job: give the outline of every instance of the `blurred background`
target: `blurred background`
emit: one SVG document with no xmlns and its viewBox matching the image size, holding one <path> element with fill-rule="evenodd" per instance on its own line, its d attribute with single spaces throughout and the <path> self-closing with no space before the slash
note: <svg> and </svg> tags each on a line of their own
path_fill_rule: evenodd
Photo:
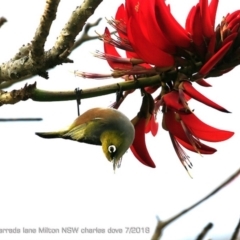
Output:
<svg viewBox="0 0 240 240">
<path fill-rule="evenodd" d="M 239 153 L 240 131 L 239 92 L 240 84 L 239 80 L 240 66 L 221 77 L 206 80 L 214 86 L 210 88 L 195 87 L 205 95 L 232 112 L 228 114 L 219 112 L 191 99 L 190 105 L 201 120 L 217 128 L 234 131 L 235 135 L 226 142 L 208 144 L 218 150 L 214 155 L 202 156 L 188 152 L 194 167 L 192 171 L 193 179 L 190 179 L 176 155 L 167 132 L 161 128 L 155 138 L 147 134 L 147 145 L 150 153 L 156 164 L 156 169 L 151 169 L 143 165 L 135 159 L 130 150 L 124 156 L 121 168 L 114 173 L 111 165 L 105 158 L 100 147 L 59 139 L 47 140 L 37 137 L 34 132 L 56 130 L 69 125 L 77 116 L 76 101 L 43 103 L 30 100 L 13 105 L 3 105 L 0 110 L 0 118 L 41 117 L 44 121 L 36 122 L 0 122 L 1 146 L 0 169 L 0 229 L 11 228 L 52 228 L 73 227 L 93 229 L 95 228 L 106 229 L 110 228 L 123 229 L 123 233 L 87 234 L 0 234 L 0 239 L 11 240 L 29 239 L 54 240 L 75 240 L 79 239 L 90 240 L 141 240 L 150 239 L 155 229 L 157 222 L 156 215 L 162 220 L 166 220 L 206 195 L 240 167 Z M 207 223 L 212 222 L 214 226 L 205 239 L 228 240 L 240 218 L 240 178 L 238 178 L 215 196 L 175 222 L 165 229 L 162 239 L 176 239 L 183 240 L 194 239 Z M 77 87 L 81 89 L 118 82 L 120 79 L 92 80 L 76 77 L 70 72 L 75 70 L 102 73 L 108 73 L 112 70 L 105 61 L 96 58 L 91 54 L 98 50 L 103 51 L 102 41 L 94 40 L 83 44 L 71 54 L 70 58 L 74 60 L 74 64 L 65 64 L 50 70 L 48 80 L 38 77 L 14 85 L 6 90 L 19 89 L 27 82 L 32 83 L 36 81 L 39 89 L 62 91 L 73 90 Z M 45 1 L 19 0 L 0 1 L 0 16 L 4 16 L 8 21 L 0 30 L 0 61 L 4 62 L 12 58 L 21 46 L 31 41 L 45 5 Z M 50 49 L 72 12 L 83 1 L 71 0 L 73 1 L 61 0 L 58 11 L 44 50 Z M 90 34 L 102 33 L 107 23 L 105 18 L 109 19 L 114 16 L 117 8 L 124 1 L 120 0 L 104 0 L 88 22 L 95 22 L 99 17 L 103 19 L 98 26 L 91 30 Z M 167 0 L 171 5 L 171 11 L 183 26 L 189 10 L 198 1 L 194 0 Z M 136 92 L 127 98 L 119 109 L 131 119 L 138 113 L 141 102 L 140 91 Z M 106 107 L 115 101 L 115 94 L 83 100 L 80 109 L 81 113 L 93 107 Z M 218 10 L 216 24 L 220 23 L 223 16 L 240 8 L 240 2 L 231 0 L 220 0 Z M 151 233 L 137 234 L 126 233 L 126 227 L 148 227 Z M 158 112 L 158 118 L 161 126 L 162 113 Z"/>
</svg>

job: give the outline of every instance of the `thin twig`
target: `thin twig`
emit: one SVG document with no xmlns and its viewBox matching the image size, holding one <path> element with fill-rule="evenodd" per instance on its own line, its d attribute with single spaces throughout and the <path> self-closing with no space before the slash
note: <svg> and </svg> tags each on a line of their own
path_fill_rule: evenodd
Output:
<svg viewBox="0 0 240 240">
<path fill-rule="evenodd" d="M 0 106 L 7 104 L 14 104 L 20 101 L 25 101 L 29 99 L 36 101 L 42 102 L 63 101 L 76 100 L 76 94 L 75 90 L 69 91 L 49 91 L 38 89 L 36 87 L 36 83 L 32 84 L 26 85 L 24 87 L 18 90 L 13 90 L 9 92 L 0 90 Z M 137 82 L 133 80 L 124 82 L 120 82 L 99 87 L 86 89 L 82 89 L 81 95 L 81 99 L 96 97 L 105 95 L 115 93 L 119 90 L 119 88 L 123 91 L 135 89 L 144 87 L 149 86 L 158 85 L 161 79 L 160 76 L 153 76 L 155 77 L 143 78 L 139 78 Z"/>
<path fill-rule="evenodd" d="M 5 17 L 0 17 L 0 29 L 4 24 L 5 22 L 6 24 L 7 20 Z"/>
<path fill-rule="evenodd" d="M 238 239 L 238 235 L 240 232 L 240 218 L 239 221 L 236 227 L 232 236 L 230 240 L 237 240 Z"/>
<path fill-rule="evenodd" d="M 177 214 L 168 220 L 164 221 L 161 221 L 159 220 L 156 228 L 151 240 L 159 240 L 162 234 L 164 228 L 174 221 L 199 205 L 214 195 L 219 191 L 222 189 L 240 175 L 240 168 L 232 175 L 220 185 L 206 196 L 197 202 L 186 209 Z"/>
<path fill-rule="evenodd" d="M 211 228 L 212 230 L 213 224 L 212 223 L 208 223 L 197 237 L 196 240 L 203 240 L 206 235 Z"/>
<path fill-rule="evenodd" d="M 90 29 L 93 27 L 97 26 L 100 22 L 102 19 L 103 18 L 99 18 L 96 22 L 92 23 L 87 23 L 84 28 L 83 32 L 80 37 L 74 44 L 72 50 L 76 49 L 77 48 L 85 42 L 88 41 L 98 39 L 100 38 L 96 35 L 97 36 L 91 36 L 88 34 Z"/>
<path fill-rule="evenodd" d="M 40 118 L 0 118 L 0 122 L 14 122 L 21 121 L 19 122 L 34 121 L 41 121 L 44 119 Z"/>
</svg>

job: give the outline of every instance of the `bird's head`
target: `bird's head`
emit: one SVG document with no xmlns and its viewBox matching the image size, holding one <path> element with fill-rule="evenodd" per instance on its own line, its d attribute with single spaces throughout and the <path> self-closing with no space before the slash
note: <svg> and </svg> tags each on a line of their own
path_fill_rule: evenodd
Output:
<svg viewBox="0 0 240 240">
<path fill-rule="evenodd" d="M 109 131 L 106 131 L 102 134 L 101 138 L 102 148 L 105 155 L 107 159 L 111 162 L 113 162 L 113 169 L 115 170 L 116 167 L 120 168 L 122 157 L 127 150 L 131 145 L 134 139 L 134 131 L 132 132 Z"/>
</svg>

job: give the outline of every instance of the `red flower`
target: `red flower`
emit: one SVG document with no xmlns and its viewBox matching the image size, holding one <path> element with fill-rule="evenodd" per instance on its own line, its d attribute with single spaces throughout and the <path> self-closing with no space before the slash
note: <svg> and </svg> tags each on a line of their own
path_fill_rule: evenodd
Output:
<svg viewBox="0 0 240 240">
<path fill-rule="evenodd" d="M 157 133 L 158 129 L 158 124 L 155 120 L 154 111 L 154 101 L 150 93 L 144 93 L 144 96 L 143 96 L 141 108 L 139 112 L 136 117 L 132 120 L 132 122 L 135 128 L 135 138 L 133 143 L 131 147 L 130 147 L 135 157 L 142 163 L 147 166 L 155 168 L 155 164 L 151 158 L 149 154 L 146 146 L 145 137 L 145 133 L 151 131 L 154 136 Z"/>
<path fill-rule="evenodd" d="M 142 90 L 144 94 L 140 111 L 132 121 L 135 127 L 136 136 L 131 149 L 136 158 L 146 166 L 156 167 L 148 152 L 145 141 L 145 134 L 150 132 L 155 136 L 158 130 L 158 125 L 156 121 L 156 115 L 159 108 L 163 113 L 162 125 L 164 129 L 168 131 L 177 155 L 185 168 L 192 167 L 189 158 L 182 148 L 202 154 L 212 154 L 217 150 L 202 143 L 201 140 L 213 142 L 224 141 L 232 136 L 233 132 L 221 130 L 210 126 L 199 120 L 188 105 L 188 100 L 192 98 L 206 105 L 222 112 L 229 113 L 226 109 L 204 96 L 192 86 L 195 82 L 204 87 L 211 87 L 203 78 L 219 76 L 228 72 L 240 63 L 240 52 L 239 48 L 240 38 L 240 9 L 224 17 L 221 23 L 215 29 L 215 18 L 218 4 L 218 0 L 200 0 L 196 5 L 192 7 L 186 19 L 185 28 L 180 25 L 171 13 L 170 6 L 165 4 L 165 0 L 125 0 L 125 5 L 120 5 L 116 12 L 115 19 L 108 22 L 117 30 L 118 38 L 114 39 L 107 28 L 101 38 L 104 43 L 104 53 L 97 53 L 98 57 L 105 59 L 113 70 L 112 76 L 122 77 L 128 80 L 137 79 L 141 77 L 159 75 L 159 83 L 154 86 L 146 87 Z M 115 106 L 119 107 L 120 104 L 131 91 L 128 91 Z M 160 90 L 158 97 L 153 100 L 151 93 Z M 118 53 L 117 48 L 125 50 L 126 56 L 122 56 Z M 92 76 L 84 73 L 83 76 Z"/>
</svg>

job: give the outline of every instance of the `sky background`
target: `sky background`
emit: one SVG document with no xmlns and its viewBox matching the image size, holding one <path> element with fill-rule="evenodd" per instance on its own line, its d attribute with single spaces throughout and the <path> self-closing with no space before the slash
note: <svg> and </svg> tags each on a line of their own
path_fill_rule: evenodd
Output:
<svg viewBox="0 0 240 240">
<path fill-rule="evenodd" d="M 201 92 L 233 113 L 227 114 L 219 112 L 193 100 L 190 101 L 190 107 L 195 109 L 195 114 L 203 121 L 218 128 L 234 131 L 235 135 L 229 141 L 208 144 L 218 150 L 214 155 L 202 156 L 189 152 L 194 167 L 192 174 L 194 179 L 190 179 L 176 156 L 167 132 L 160 128 L 157 137 L 147 136 L 147 145 L 150 153 L 156 164 L 156 169 L 148 168 L 136 160 L 130 150 L 124 155 L 122 165 L 114 174 L 110 163 L 105 158 L 100 147 L 60 139 L 46 140 L 35 136 L 34 132 L 54 130 L 68 126 L 77 116 L 76 101 L 44 103 L 30 101 L 21 102 L 13 106 L 7 105 L 0 107 L 0 118 L 42 117 L 44 121 L 21 123 L 0 123 L 1 143 L 0 174 L 0 228 L 60 228 L 64 227 L 95 228 L 110 228 L 123 229 L 123 234 L 4 234 L 0 239 L 11 240 L 58 240 L 93 240 L 137 240 L 150 239 L 157 223 L 156 216 L 163 220 L 168 219 L 206 195 L 239 168 L 240 117 L 239 106 L 240 68 L 238 67 L 229 73 L 219 78 L 208 79 L 214 88 L 203 88 L 196 86 Z M 207 223 L 212 222 L 214 226 L 207 238 L 220 240 L 229 238 L 238 222 L 240 211 L 240 177 L 215 196 L 169 226 L 164 232 L 163 239 L 194 239 Z M 45 5 L 45 1 L 17 0 L 0 1 L 0 16 L 6 17 L 8 21 L 0 30 L 0 61 L 4 62 L 13 57 L 21 45 L 31 41 Z M 71 54 L 70 58 L 74 60 L 74 64 L 65 64 L 50 71 L 48 81 L 37 76 L 26 82 L 31 83 L 37 81 L 37 88 L 49 90 L 73 90 L 77 87 L 84 89 L 120 81 L 119 79 L 97 80 L 82 79 L 74 76 L 70 71 L 77 70 L 91 72 L 110 73 L 110 68 L 105 61 L 93 57 L 92 53 L 96 50 L 103 51 L 102 41 L 97 40 L 85 43 Z M 82 1 L 70 0 L 61 0 L 56 19 L 53 24 L 45 49 L 51 48 L 56 38 L 72 12 Z M 101 34 L 107 24 L 105 18 L 113 17 L 117 8 L 124 1 L 118 0 L 104 0 L 88 22 L 93 22 L 100 17 L 104 18 L 100 25 L 90 32 L 93 36 L 95 30 Z M 169 0 L 172 12 L 179 22 L 184 25 L 187 14 L 193 4 L 198 2 L 194 0 Z M 128 97 L 119 109 L 131 119 L 138 113 L 141 102 L 140 91 L 136 92 Z M 80 109 L 81 113 L 93 107 L 106 107 L 115 101 L 115 94 L 83 100 Z M 240 2 L 232 0 L 220 0 L 216 23 L 220 22 L 223 16 L 240 8 Z M 125 227 L 150 227 L 150 234 L 125 234 Z M 13 86 L 7 90 L 22 88 L 26 83 L 22 82 Z M 161 124 L 162 113 L 160 112 L 158 118 Z"/>
</svg>

